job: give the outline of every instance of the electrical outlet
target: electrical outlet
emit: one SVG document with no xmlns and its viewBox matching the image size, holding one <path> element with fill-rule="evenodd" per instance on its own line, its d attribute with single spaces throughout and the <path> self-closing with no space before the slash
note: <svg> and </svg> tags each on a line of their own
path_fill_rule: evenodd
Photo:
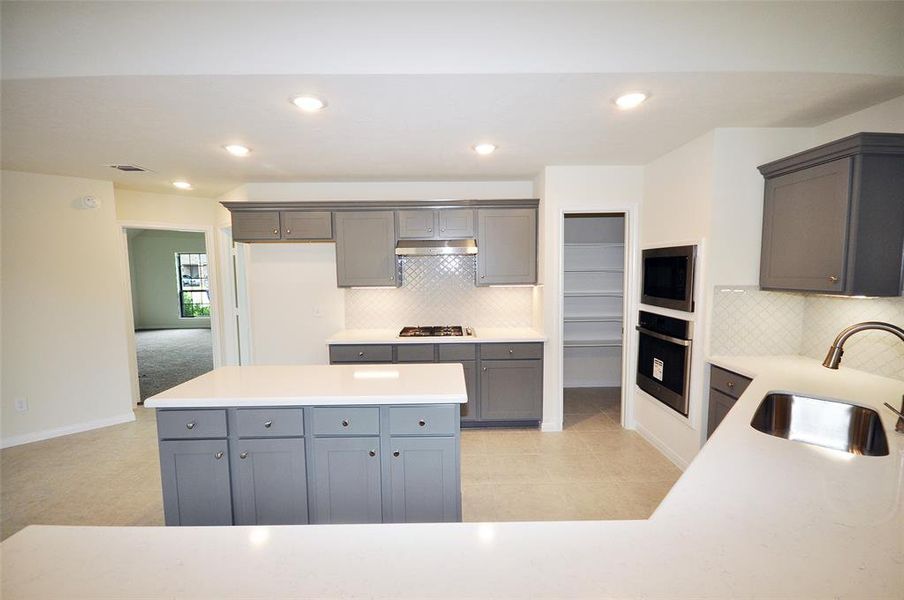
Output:
<svg viewBox="0 0 904 600">
<path fill-rule="evenodd" d="M 17 397 L 14 402 L 16 411 L 19 412 L 26 412 L 28 409 L 28 405 L 26 397 Z"/>
</svg>

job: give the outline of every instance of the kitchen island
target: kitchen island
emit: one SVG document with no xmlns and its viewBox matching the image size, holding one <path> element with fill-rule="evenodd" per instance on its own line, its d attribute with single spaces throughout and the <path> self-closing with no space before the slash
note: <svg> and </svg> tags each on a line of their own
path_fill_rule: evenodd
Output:
<svg viewBox="0 0 904 600">
<path fill-rule="evenodd" d="M 156 409 L 165 518 L 166 525 L 266 525 L 457 521 L 461 520 L 459 405 L 467 401 L 462 366 L 454 364 L 406 365 L 252 366 L 219 368 L 148 399 L 144 406 Z"/>
<path fill-rule="evenodd" d="M 896 418 L 881 402 L 901 400 L 904 382 L 846 369 L 831 372 L 812 359 L 797 357 L 721 357 L 710 361 L 754 380 L 649 520 L 515 523 L 456 523 L 275 527 L 29 527 L 2 543 L 3 598 L 79 596 L 97 598 L 191 597 L 243 598 L 352 597 L 392 598 L 564 597 L 675 598 L 843 598 L 900 599 L 904 583 L 904 436 L 893 431 Z M 887 456 L 859 456 L 769 436 L 753 429 L 749 423 L 762 398 L 773 390 L 787 390 L 857 403 L 878 410 L 890 446 Z"/>
</svg>

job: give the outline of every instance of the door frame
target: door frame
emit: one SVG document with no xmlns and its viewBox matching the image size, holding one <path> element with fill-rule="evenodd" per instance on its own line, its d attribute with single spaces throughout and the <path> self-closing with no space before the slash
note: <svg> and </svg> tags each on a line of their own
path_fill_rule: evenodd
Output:
<svg viewBox="0 0 904 600">
<path fill-rule="evenodd" d="M 564 330 L 565 226 L 565 215 L 596 214 L 624 215 L 624 254 L 622 332 L 621 412 L 621 426 L 627 429 L 635 429 L 634 404 L 634 385 L 633 374 L 636 370 L 636 338 L 630 317 L 637 314 L 638 301 L 637 286 L 639 267 L 639 254 L 637 241 L 639 237 L 639 208 L 635 206 L 602 206 L 595 208 L 589 208 L 585 205 L 573 208 L 562 208 L 558 217 L 559 236 L 558 241 L 558 289 L 556 290 L 555 325 L 554 351 L 558 357 L 558 381 L 556 402 L 559 408 L 559 414 L 564 417 Z"/>
<path fill-rule="evenodd" d="M 140 402 L 137 359 L 137 344 L 135 332 L 135 317 L 132 309 L 133 305 L 127 229 L 143 229 L 200 233 L 204 234 L 209 271 L 210 323 L 213 365 L 214 369 L 224 365 L 223 339 L 224 341 L 220 295 L 221 289 L 219 255 L 212 226 L 190 225 L 148 221 L 118 220 L 117 224 L 121 237 L 121 256 L 124 277 L 123 281 L 126 304 L 127 331 L 130 377 L 132 384 L 132 395 L 133 407 Z"/>
</svg>

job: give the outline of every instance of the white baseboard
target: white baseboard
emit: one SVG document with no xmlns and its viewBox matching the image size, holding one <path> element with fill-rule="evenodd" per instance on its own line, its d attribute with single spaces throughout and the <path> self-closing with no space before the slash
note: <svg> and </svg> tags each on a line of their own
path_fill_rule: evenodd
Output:
<svg viewBox="0 0 904 600">
<path fill-rule="evenodd" d="M 136 418 L 134 412 L 130 410 L 128 413 L 122 415 L 50 429 L 0 439 L 0 448 L 6 448 L 86 431 L 128 422 L 133 422 Z"/>
<path fill-rule="evenodd" d="M 563 430 L 562 423 L 543 421 L 541 424 L 541 432 L 560 432 Z"/>
<path fill-rule="evenodd" d="M 635 427 L 636 431 L 656 448 L 667 458 L 683 471 L 686 469 L 689 463 L 674 452 L 656 436 L 651 432 L 635 421 Z"/>
</svg>

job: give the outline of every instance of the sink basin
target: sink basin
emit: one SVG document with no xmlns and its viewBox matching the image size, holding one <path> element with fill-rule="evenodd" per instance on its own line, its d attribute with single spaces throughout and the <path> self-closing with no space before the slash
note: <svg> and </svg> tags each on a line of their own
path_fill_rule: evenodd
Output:
<svg viewBox="0 0 904 600">
<path fill-rule="evenodd" d="M 843 451 L 853 454 L 872 456 L 883 456 L 889 453 L 886 435 L 877 412 L 871 409 L 839 401 L 827 400 L 786 393 L 770 393 L 762 400 L 751 421 L 751 426 L 761 432 L 790 440 Z"/>
</svg>

